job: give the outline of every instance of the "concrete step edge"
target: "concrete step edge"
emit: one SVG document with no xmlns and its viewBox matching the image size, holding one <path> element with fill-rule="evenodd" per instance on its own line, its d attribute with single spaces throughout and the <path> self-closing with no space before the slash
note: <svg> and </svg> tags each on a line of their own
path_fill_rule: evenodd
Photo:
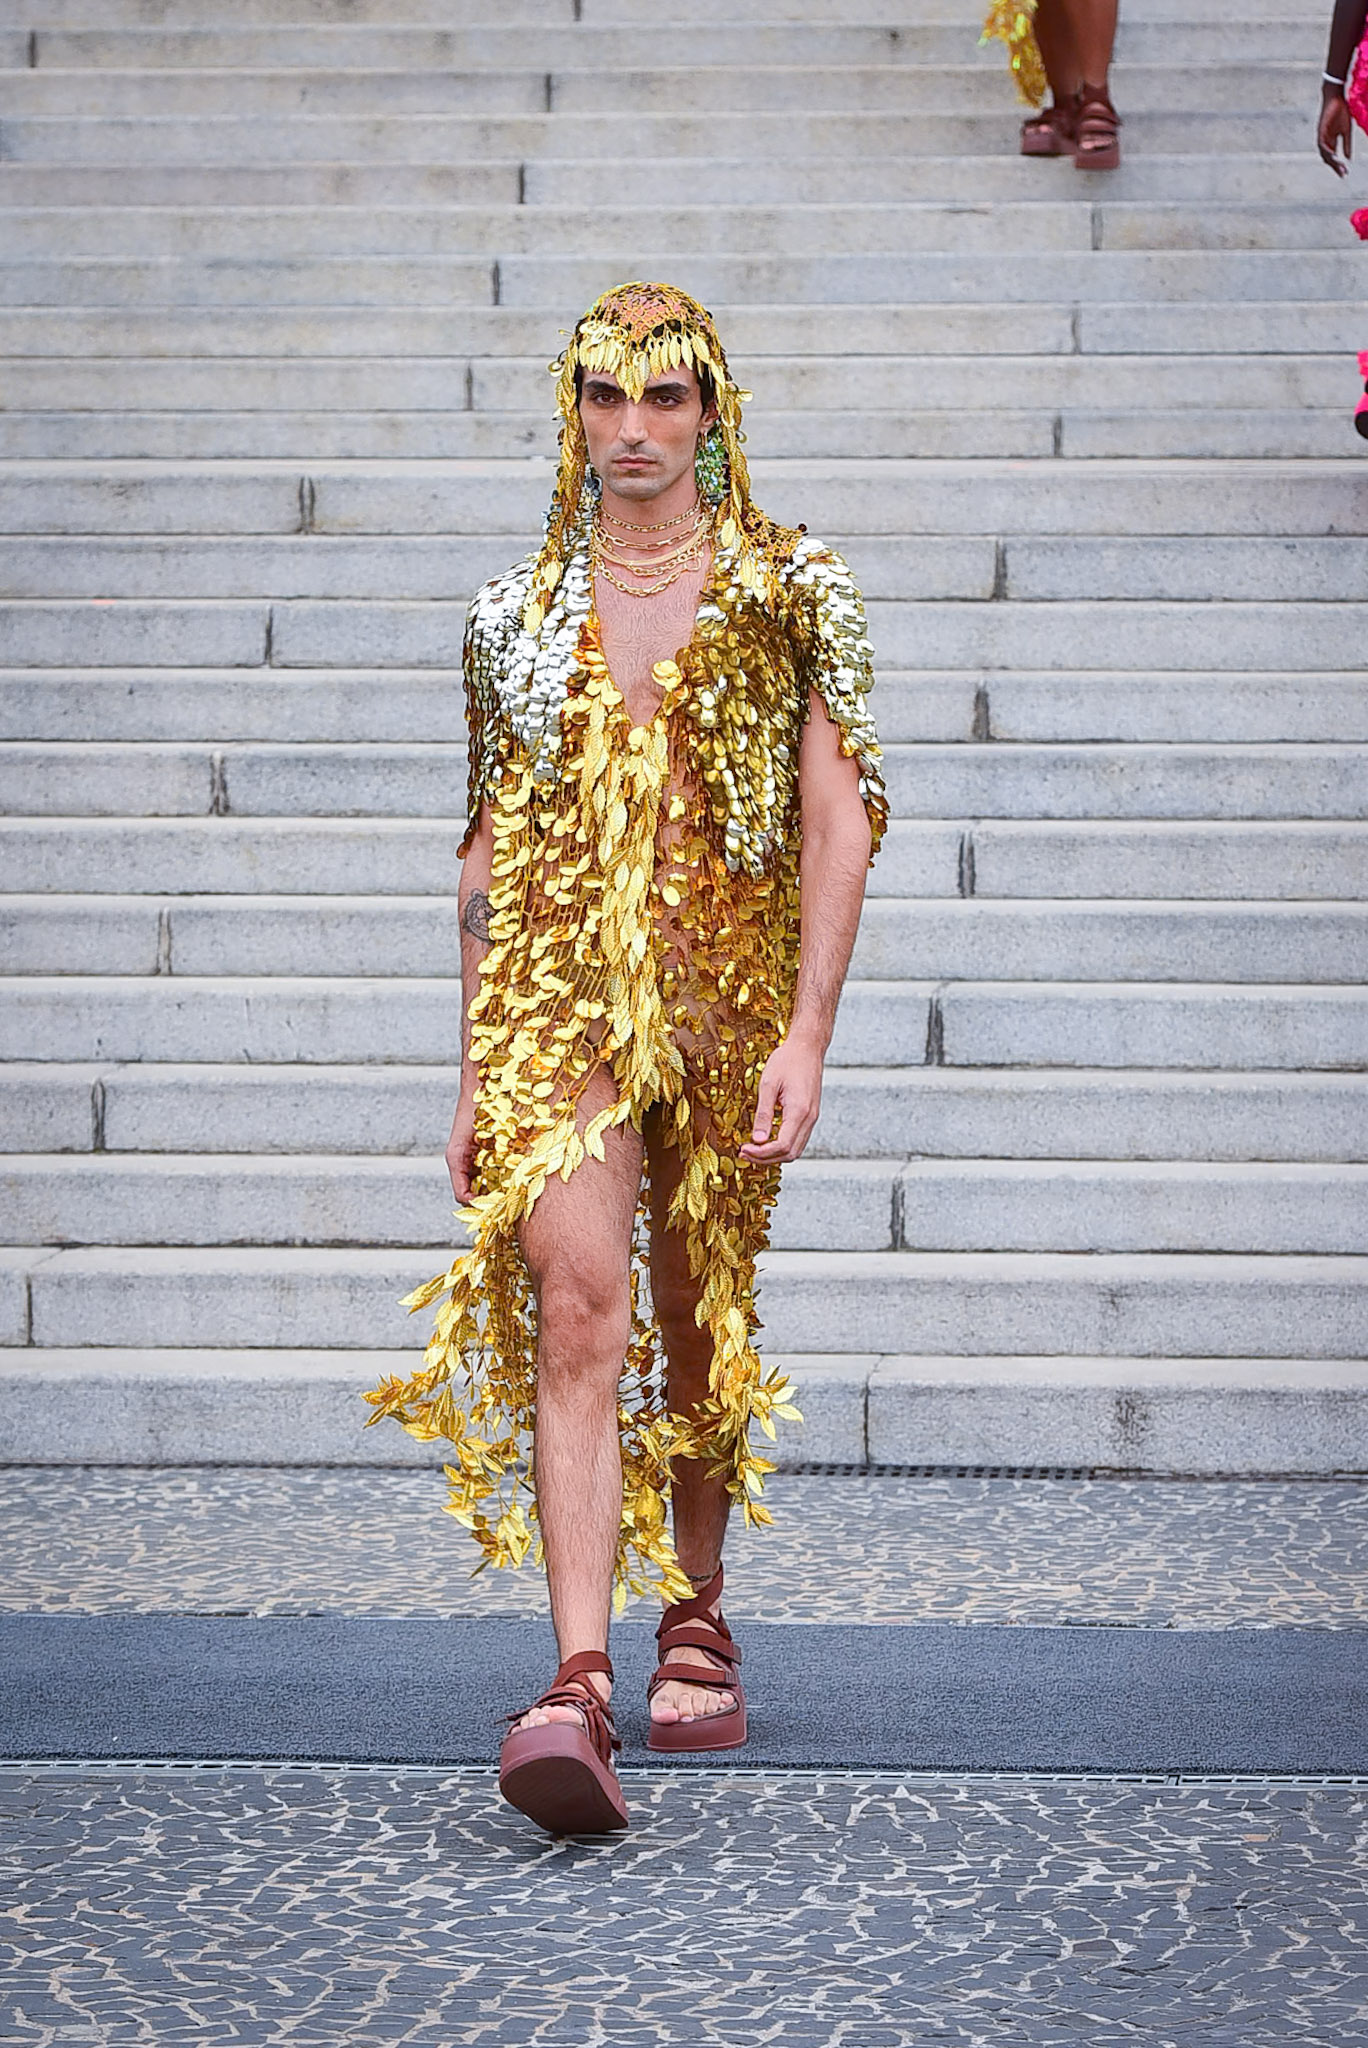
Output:
<svg viewBox="0 0 1368 2048">
<path fill-rule="evenodd" d="M 769 1361 L 790 1373 L 805 1420 L 783 1429 L 773 1454 L 781 1471 L 799 1464 L 1078 1468 L 1206 1477 L 1282 1473 L 1320 1476 L 1368 1469 L 1368 1368 L 1320 1359 L 974 1358 L 865 1354 L 773 1355 Z M 350 1465 L 440 1467 L 442 1446 L 421 1446 L 391 1425 L 365 1431 L 361 1393 L 384 1377 L 413 1370 L 417 1352 L 84 1349 L 0 1354 L 0 1462 L 7 1464 L 189 1466 L 205 1463 Z"/>
</svg>

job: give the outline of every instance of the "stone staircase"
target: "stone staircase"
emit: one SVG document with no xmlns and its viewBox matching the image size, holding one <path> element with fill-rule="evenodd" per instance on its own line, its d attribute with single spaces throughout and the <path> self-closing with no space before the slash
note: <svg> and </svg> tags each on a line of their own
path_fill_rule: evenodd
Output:
<svg viewBox="0 0 1368 2048">
<path fill-rule="evenodd" d="M 1350 426 L 1364 282 L 1337 188 L 1310 147 L 1323 24 L 1276 0 L 1242 9 L 1237 50 L 1216 0 L 1131 0 L 1116 71 L 1128 161 L 1105 180 L 1015 155 L 1017 110 L 999 53 L 977 51 L 974 0 L 695 0 L 684 37 L 613 0 L 472 0 L 334 0 L 22 0 L 0 35 L 0 721 L 8 980 L 0 987 L 2 1445 L 11 1459 L 311 1462 L 422 1457 L 395 1432 L 358 1437 L 356 1390 L 422 1335 L 396 1304 L 452 1237 L 441 1151 L 456 1085 L 456 858 L 464 767 L 458 668 L 463 601 L 535 533 L 553 444 L 547 359 L 585 302 L 620 276 L 669 276 L 713 306 L 752 406 L 758 497 L 847 548 L 869 598 L 895 822 L 874 879 L 812 1156 L 788 1174 L 761 1297 L 769 1348 L 795 1362 L 809 1422 L 789 1455 L 818 1460 L 1091 1465 L 1195 1472 L 1368 1468 L 1368 890 L 1368 467 Z"/>
</svg>

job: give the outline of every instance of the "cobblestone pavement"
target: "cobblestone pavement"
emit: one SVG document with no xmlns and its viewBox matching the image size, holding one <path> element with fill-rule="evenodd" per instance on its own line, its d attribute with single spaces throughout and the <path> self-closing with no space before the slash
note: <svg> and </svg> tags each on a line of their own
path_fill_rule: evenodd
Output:
<svg viewBox="0 0 1368 2048">
<path fill-rule="evenodd" d="M 158 2044 L 525 2048 L 902 2048 L 932 2042 L 985 2048 L 1354 2048 L 1368 2040 L 1367 1786 L 1337 1783 L 1268 1785 L 737 1773 L 631 1776 L 636 1829 L 616 1844 L 547 1843 L 500 1803 L 486 1773 L 231 1767 L 0 1772 L 4 1886 L 0 2012 L 6 2044 Z"/>
<path fill-rule="evenodd" d="M 727 1611 L 734 1620 L 887 1622 L 1112 1623 L 1188 1628 L 1368 1625 L 1368 1486 L 1349 1482 L 1199 1482 L 779 1475 L 769 1483 L 777 1528 L 729 1538 Z M 540 1573 L 468 1576 L 469 1539 L 440 1511 L 445 1489 L 437 1473 L 385 1470 L 159 1470 L 42 1468 L 0 1471 L 0 1537 L 6 1562 L 0 1605 L 9 1610 L 330 1612 L 422 1616 L 542 1613 L 545 1602 Z"/>
<path fill-rule="evenodd" d="M 614 1844 L 550 1842 L 499 1801 L 492 1771 L 234 1765 L 0 1766 L 0 2044 L 16 2048 L 795 2048 L 1368 2048 L 1368 1784 L 651 1770 L 625 1773 L 635 1826 Z M 781 1475 L 771 1484 L 778 1530 L 733 1540 L 727 1605 L 734 1620 L 1101 1622 L 1188 1628 L 1364 1625 L 1368 1604 L 1368 1488 L 1351 1483 L 1232 1483 Z M 463 1536 L 444 1518 L 435 1474 L 380 1470 L 45 1470 L 0 1472 L 8 1610 L 409 1614 L 537 1613 L 541 1576 L 465 1577 Z"/>
</svg>

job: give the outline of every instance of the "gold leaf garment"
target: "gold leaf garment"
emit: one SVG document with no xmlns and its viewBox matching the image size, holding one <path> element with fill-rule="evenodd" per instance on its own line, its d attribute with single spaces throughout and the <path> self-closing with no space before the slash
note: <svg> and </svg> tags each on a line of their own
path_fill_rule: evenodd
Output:
<svg viewBox="0 0 1368 2048">
<path fill-rule="evenodd" d="M 793 1417 L 788 1382 L 756 1354 L 754 1283 L 779 1173 L 742 1160 L 764 1063 L 787 1029 L 799 950 L 799 747 L 813 689 L 828 708 L 845 753 L 857 760 L 876 847 L 887 817 L 876 737 L 864 702 L 872 674 L 863 605 L 843 561 L 799 532 L 767 529 L 768 555 L 718 542 L 689 647 L 654 670 L 663 698 L 650 723 L 634 726 L 608 669 L 593 609 L 585 527 L 581 527 L 545 615 L 530 635 L 523 614 L 533 557 L 482 590 L 471 609 L 464 656 L 471 731 L 468 841 L 486 801 L 494 829 L 488 950 L 470 1013 L 480 1082 L 476 1108 L 476 1196 L 462 1212 L 473 1244 L 407 1301 L 416 1310 L 442 1298 L 423 1367 L 408 1379 L 390 1378 L 365 1398 L 420 1440 L 451 1443 L 449 1511 L 473 1534 L 485 1564 L 519 1564 L 534 1544 L 535 1502 L 526 1510 L 536 1386 L 536 1311 L 517 1231 L 553 1173 L 568 1180 L 587 1152 L 602 1158 L 604 1132 L 661 1105 L 665 1137 L 681 1154 L 668 1225 L 683 1230 L 713 1350 L 707 1406 L 693 1419 L 668 1410 L 660 1335 L 648 1301 L 644 1201 L 631 1260 L 632 1331 L 618 1402 L 625 1490 L 616 1592 L 657 1587 L 683 1597 L 665 1516 L 673 1458 L 705 1458 L 756 1523 L 770 1519 L 758 1497 L 771 1464 L 748 1443 L 753 1420 L 772 1439 L 775 1416 Z M 587 1121 L 576 1114 L 591 1078 L 607 1071 L 615 1098 Z"/>
</svg>

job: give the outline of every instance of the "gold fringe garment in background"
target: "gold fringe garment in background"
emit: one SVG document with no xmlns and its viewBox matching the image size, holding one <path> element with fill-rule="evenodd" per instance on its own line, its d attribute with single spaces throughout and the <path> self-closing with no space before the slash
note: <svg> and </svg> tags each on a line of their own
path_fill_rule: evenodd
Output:
<svg viewBox="0 0 1368 2048">
<path fill-rule="evenodd" d="M 1006 46 L 1011 70 L 1021 99 L 1033 107 L 1043 105 L 1048 89 L 1048 82 L 1034 31 L 1036 0 L 994 0 L 989 9 L 980 41 L 999 40 Z"/>
</svg>

